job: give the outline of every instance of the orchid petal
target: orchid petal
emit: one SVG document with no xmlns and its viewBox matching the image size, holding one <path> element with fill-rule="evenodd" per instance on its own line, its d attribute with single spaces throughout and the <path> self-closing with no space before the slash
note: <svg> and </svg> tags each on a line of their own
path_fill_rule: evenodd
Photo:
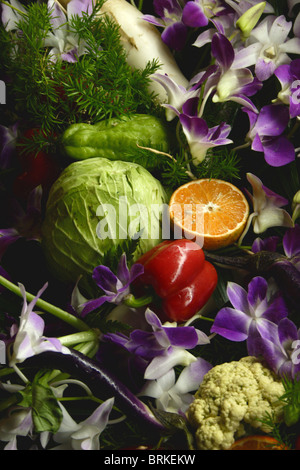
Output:
<svg viewBox="0 0 300 470">
<path fill-rule="evenodd" d="M 257 58 L 261 49 L 261 44 L 259 43 L 254 43 L 239 50 L 235 52 L 235 56 L 234 61 L 232 65 L 233 68 L 241 68 L 248 67 L 255 64 L 257 60 Z"/>
<path fill-rule="evenodd" d="M 93 2 L 90 0 L 71 0 L 67 5 L 67 10 L 68 18 L 75 15 L 82 16 L 83 12 L 89 14 L 87 15 L 91 15 L 93 7 Z"/>
<path fill-rule="evenodd" d="M 253 231 L 257 234 L 265 232 L 269 228 L 278 226 L 293 227 L 293 222 L 290 216 L 287 211 L 274 207 L 266 207 L 261 213 L 253 218 Z"/>
<path fill-rule="evenodd" d="M 257 308 L 261 302 L 265 301 L 267 293 L 268 288 L 268 284 L 266 280 L 262 277 L 260 276 L 256 276 L 249 282 L 248 287 L 248 296 L 247 296 L 249 304 L 251 307 L 257 309 Z"/>
<path fill-rule="evenodd" d="M 62 34 L 62 31 L 66 31 L 67 29 L 66 24 L 67 18 L 63 11 L 62 10 L 55 1 L 56 0 L 48 0 L 48 8 L 51 13 L 50 20 L 51 24 L 53 28 L 54 29 L 59 31 L 59 34 Z"/>
<path fill-rule="evenodd" d="M 294 227 L 288 229 L 285 234 L 283 238 L 283 245 L 284 251 L 287 257 L 290 258 L 299 254 L 300 252 L 300 227 L 299 225 L 295 225 Z"/>
<path fill-rule="evenodd" d="M 255 112 L 257 112 L 257 108 L 256 107 L 253 103 L 248 97 L 241 94 L 237 95 L 234 95 L 234 94 L 230 96 L 230 100 L 234 102 L 236 102 L 242 106 L 247 107 L 252 111 Z"/>
<path fill-rule="evenodd" d="M 278 334 L 279 340 L 284 349 L 289 349 L 291 344 L 294 340 L 298 339 L 298 331 L 296 326 L 289 318 L 285 318 L 280 321 L 280 322 L 278 330 Z"/>
<path fill-rule="evenodd" d="M 177 22 L 170 25 L 165 28 L 161 35 L 161 38 L 163 42 L 176 51 L 182 50 L 186 42 L 188 30 L 186 26 L 181 22 Z"/>
<path fill-rule="evenodd" d="M 216 333 L 232 341 L 236 341 L 238 342 L 246 340 L 248 337 L 248 329 L 251 323 L 251 319 L 248 315 L 243 312 L 229 307 L 225 307 L 218 312 L 215 318 L 214 323 L 211 329 L 211 333 Z"/>
<path fill-rule="evenodd" d="M 279 105 L 266 105 L 260 110 L 255 127 L 260 136 L 278 136 L 283 133 L 288 123 L 289 119 L 289 115 L 288 110 L 285 106 Z"/>
<path fill-rule="evenodd" d="M 182 9 L 180 4 L 178 0 L 153 0 L 153 4 L 155 12 L 157 15 L 163 18 L 168 18 L 166 17 L 171 16 L 177 19 L 181 18 Z"/>
<path fill-rule="evenodd" d="M 208 24 L 208 19 L 203 10 L 202 6 L 195 1 L 188 1 L 185 5 L 183 9 L 182 16 L 182 21 L 188 26 L 193 28 L 196 27 L 200 27 L 207 26 Z"/>
<path fill-rule="evenodd" d="M 27 14 L 26 10 L 22 4 L 17 0 L 10 0 L 10 4 L 17 10 L 15 10 L 8 5 L 6 5 L 2 3 L 1 7 L 2 9 L 1 18 L 6 31 L 14 30 L 17 29 L 17 23 L 21 20 L 23 16 L 22 13 Z M 18 9 L 21 13 L 17 12 Z"/>
<path fill-rule="evenodd" d="M 215 31 L 211 28 L 208 29 L 200 34 L 192 45 L 196 47 L 200 48 L 207 44 L 209 44 L 212 40 L 212 38 L 215 33 Z"/>
<path fill-rule="evenodd" d="M 279 15 L 272 24 L 270 28 L 269 34 L 269 38 L 271 43 L 276 43 L 282 45 L 285 41 L 290 31 L 292 26 L 292 22 L 286 20 L 284 15 Z"/>
<path fill-rule="evenodd" d="M 110 414 L 114 404 L 114 397 L 112 397 L 103 402 L 100 406 L 98 406 L 94 412 L 85 420 L 80 423 L 85 425 L 86 424 L 93 425 L 97 427 L 99 432 L 101 433 L 106 427 L 108 423 L 109 417 Z"/>
<path fill-rule="evenodd" d="M 211 47 L 213 56 L 214 56 L 220 65 L 224 70 L 228 70 L 231 66 L 234 60 L 234 51 L 232 46 L 230 42 L 224 35 L 219 33 L 215 33 L 212 39 Z"/>
<path fill-rule="evenodd" d="M 284 136 L 280 136 L 269 140 L 265 139 L 263 140 L 264 158 L 269 165 L 275 167 L 279 167 L 290 163 L 295 160 L 295 150 L 293 144 Z"/>
<path fill-rule="evenodd" d="M 205 375 L 212 367 L 212 365 L 201 357 L 199 357 L 196 361 L 192 362 L 189 366 L 185 367 L 180 374 L 176 383 L 176 389 L 178 393 L 182 394 L 197 390 L 199 387 Z"/>
<path fill-rule="evenodd" d="M 160 27 L 164 27 L 165 25 L 165 23 L 160 19 L 159 19 L 152 15 L 148 14 L 142 16 L 142 19 L 156 26 Z"/>
<path fill-rule="evenodd" d="M 241 286 L 239 284 L 232 282 L 228 282 L 227 287 L 227 295 L 229 300 L 236 310 L 237 309 L 246 312 L 248 311 L 248 299 L 246 290 Z"/>
<path fill-rule="evenodd" d="M 197 330 L 193 327 L 185 326 L 187 327 L 179 327 L 175 328 L 171 327 L 164 327 L 164 330 L 167 335 L 170 342 L 173 346 L 183 348 L 192 349 L 198 345 L 199 341 L 203 344 L 209 344 L 209 339 L 205 334 L 201 332 L 201 338 L 198 334 Z"/>
<path fill-rule="evenodd" d="M 86 302 L 82 305 L 79 307 L 83 307 L 82 309 L 81 316 L 84 317 L 89 313 L 92 311 L 97 309 L 101 307 L 105 302 L 109 302 L 114 299 L 114 296 L 112 295 L 106 295 L 108 296 L 103 296 L 98 298 L 98 299 L 91 300 Z"/>
<path fill-rule="evenodd" d="M 263 239 L 259 238 L 259 237 L 255 239 L 252 245 L 251 250 L 253 253 L 257 253 L 260 251 L 268 251 L 275 252 L 277 248 L 277 245 L 279 241 L 279 237 L 277 236 L 273 236 Z"/>
<path fill-rule="evenodd" d="M 156 379 L 162 376 L 177 365 L 188 366 L 191 362 L 196 361 L 196 357 L 184 349 L 178 348 L 173 349 L 169 350 L 163 355 L 157 356 L 154 358 L 152 360 L 145 370 L 144 378 L 150 380 Z"/>
<path fill-rule="evenodd" d="M 111 270 L 111 269 L 106 266 L 100 265 L 93 270 L 93 276 L 92 274 L 93 279 L 97 285 L 99 287 L 103 290 L 108 294 L 111 294 L 116 293 L 116 290 L 121 287 L 121 283 L 117 277 Z"/>
</svg>

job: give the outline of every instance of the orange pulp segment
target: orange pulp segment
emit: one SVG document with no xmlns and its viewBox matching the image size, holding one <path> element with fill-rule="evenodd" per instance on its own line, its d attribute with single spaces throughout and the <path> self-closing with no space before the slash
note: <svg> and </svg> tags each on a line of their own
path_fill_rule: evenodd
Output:
<svg viewBox="0 0 300 470">
<path fill-rule="evenodd" d="M 187 238 L 194 239 L 203 244 L 203 248 L 209 250 L 213 250 L 227 246 L 236 242 L 244 230 L 249 214 L 249 206 L 246 198 L 242 191 L 229 182 L 218 179 L 205 179 L 207 178 L 188 182 L 175 190 L 170 199 L 169 206 L 169 212 L 176 238 L 180 238 L 178 230 L 181 230 L 181 235 Z"/>
</svg>

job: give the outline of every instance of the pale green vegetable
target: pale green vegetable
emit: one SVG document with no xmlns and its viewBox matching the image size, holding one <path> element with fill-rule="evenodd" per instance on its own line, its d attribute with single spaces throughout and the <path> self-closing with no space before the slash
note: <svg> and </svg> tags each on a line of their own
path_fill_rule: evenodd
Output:
<svg viewBox="0 0 300 470">
<path fill-rule="evenodd" d="M 281 422 L 283 418 L 283 402 L 279 399 L 284 393 L 284 387 L 280 379 L 256 357 L 248 356 L 239 360 L 221 364 L 214 367 L 205 375 L 199 389 L 195 394 L 195 398 L 187 411 L 187 418 L 195 433 L 196 448 L 202 450 L 228 450 L 235 440 L 245 435 L 247 428 L 253 428 L 253 434 L 262 431 L 268 434 L 271 430 L 264 422 L 268 416 L 272 416 L 275 422 Z"/>
<path fill-rule="evenodd" d="M 160 182 L 156 179 L 143 167 L 134 163 L 119 161 L 113 161 L 103 158 L 95 158 L 73 163 L 66 168 L 52 187 L 48 198 L 45 217 L 42 228 L 42 243 L 49 266 L 57 277 L 63 281 L 77 281 L 79 276 L 83 276 L 83 282 L 89 278 L 94 268 L 102 263 L 104 257 L 109 251 L 120 245 L 129 246 L 128 241 L 134 237 L 137 241 L 134 253 L 134 259 L 150 249 L 161 241 L 162 212 L 167 204 L 167 196 Z"/>
</svg>

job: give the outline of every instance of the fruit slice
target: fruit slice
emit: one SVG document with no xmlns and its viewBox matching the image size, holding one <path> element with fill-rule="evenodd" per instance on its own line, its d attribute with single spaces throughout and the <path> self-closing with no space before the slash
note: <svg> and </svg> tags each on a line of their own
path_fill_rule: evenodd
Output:
<svg viewBox="0 0 300 470">
<path fill-rule="evenodd" d="M 229 450 L 289 450 L 289 448 L 272 437 L 263 435 L 253 435 L 249 436 L 236 440 Z"/>
<path fill-rule="evenodd" d="M 191 239 L 202 245 L 204 249 L 213 250 L 227 246 L 236 242 L 244 230 L 249 214 L 249 206 L 246 197 L 239 189 L 229 182 L 218 179 L 201 179 L 184 184 L 176 189 L 170 198 L 169 207 L 170 216 L 174 231 L 174 236 L 177 238 L 183 237 Z"/>
</svg>

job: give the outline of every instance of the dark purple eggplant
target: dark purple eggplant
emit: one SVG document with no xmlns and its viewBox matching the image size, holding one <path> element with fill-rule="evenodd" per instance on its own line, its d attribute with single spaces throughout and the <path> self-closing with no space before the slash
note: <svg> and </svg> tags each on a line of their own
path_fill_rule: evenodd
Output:
<svg viewBox="0 0 300 470">
<path fill-rule="evenodd" d="M 259 275 L 268 277 L 272 276 L 275 280 L 282 291 L 290 300 L 297 304 L 300 300 L 300 273 L 293 263 L 293 259 L 290 259 L 279 253 L 266 251 L 262 251 L 252 254 L 245 254 L 238 256 L 228 256 L 207 251 L 205 251 L 205 256 L 207 260 L 214 264 L 216 264 L 225 268 L 232 268 L 244 270 L 255 276 Z"/>
<path fill-rule="evenodd" d="M 146 431 L 146 429 L 152 433 L 165 434 L 167 429 L 153 414 L 148 407 L 133 394 L 123 383 L 104 367 L 95 360 L 91 359 L 77 351 L 70 349 L 70 354 L 64 354 L 52 351 L 42 353 L 26 360 L 22 366 L 44 368 L 57 369 L 70 375 L 74 378 L 81 380 L 89 387 L 96 396 L 100 396 L 107 395 L 107 397 L 115 397 L 115 403 L 123 413 L 136 422 L 140 423 Z"/>
</svg>

